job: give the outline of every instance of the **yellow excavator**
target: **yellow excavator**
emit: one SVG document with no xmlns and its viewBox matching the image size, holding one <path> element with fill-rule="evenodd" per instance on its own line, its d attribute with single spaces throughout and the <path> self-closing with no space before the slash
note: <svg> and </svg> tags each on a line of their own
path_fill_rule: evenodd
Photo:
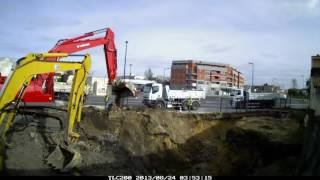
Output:
<svg viewBox="0 0 320 180">
<path fill-rule="evenodd" d="M 58 146 L 48 158 L 48 161 L 52 160 L 61 161 L 64 159 L 60 158 L 59 160 L 59 153 L 61 155 L 65 150 L 69 151 L 68 145 L 78 139 L 80 135 L 73 131 L 75 123 L 79 123 L 81 118 L 81 112 L 82 108 L 86 82 L 91 66 L 91 58 L 89 54 L 83 55 L 71 55 L 64 53 L 38 53 L 40 54 L 31 53 L 17 61 L 16 65 L 12 70 L 0 92 L 0 136 L 1 134 L 0 143 L 0 173 L 4 167 L 5 149 L 7 145 L 6 140 L 6 134 L 12 125 L 21 103 L 20 103 L 25 91 L 33 77 L 34 77 L 38 74 L 69 71 L 74 70 L 75 74 L 69 100 L 67 112 L 68 112 L 68 119 L 64 128 L 64 143 Z M 45 61 L 49 58 L 64 58 L 69 56 L 81 56 L 84 58 L 82 62 L 59 61 Z M 74 152 L 70 151 L 72 156 L 69 164 L 76 159 L 80 155 Z M 65 166 L 66 162 L 57 162 Z"/>
</svg>

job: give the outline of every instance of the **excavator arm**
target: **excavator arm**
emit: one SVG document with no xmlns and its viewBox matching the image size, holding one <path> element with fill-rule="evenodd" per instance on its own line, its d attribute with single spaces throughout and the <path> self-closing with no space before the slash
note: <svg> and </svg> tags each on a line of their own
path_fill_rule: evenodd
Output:
<svg viewBox="0 0 320 180">
<path fill-rule="evenodd" d="M 12 124 L 19 107 L 19 102 L 21 99 L 32 78 L 37 74 L 75 70 L 75 76 L 73 82 L 71 94 L 68 106 L 68 116 L 69 118 L 66 124 L 65 131 L 65 140 L 67 143 L 71 140 L 77 139 L 79 135 L 73 131 L 74 124 L 80 121 L 81 112 L 85 87 L 87 77 L 91 67 L 91 60 L 90 55 L 83 55 L 85 59 L 81 62 L 60 62 L 46 61 L 47 58 L 60 58 L 70 56 L 65 53 L 44 53 L 42 54 L 30 54 L 18 61 L 15 68 L 10 74 L 0 92 L 0 125 L 1 139 L 0 150 L 1 152 L 0 157 L 1 167 L 3 159 L 3 155 L 5 140 L 5 135 Z M 18 93 L 18 99 L 16 97 Z"/>
<path fill-rule="evenodd" d="M 75 37 L 70 39 L 59 40 L 57 44 L 48 52 L 51 53 L 66 53 L 70 54 L 99 46 L 103 45 L 108 76 L 109 80 L 108 84 L 112 84 L 114 81 L 116 77 L 117 63 L 117 52 L 114 40 L 114 32 L 109 28 L 106 28 L 94 31 L 93 31 L 80 36 Z M 89 37 L 94 36 L 101 33 L 105 33 L 105 36 L 103 37 L 89 39 Z M 56 61 L 58 60 L 56 59 L 50 59 Z"/>
<path fill-rule="evenodd" d="M 68 113 L 69 119 L 66 130 L 66 135 L 73 137 L 78 137 L 72 131 L 74 123 L 76 119 L 80 121 L 81 110 L 84 93 L 85 86 L 87 77 L 90 70 L 91 64 L 91 59 L 89 55 L 85 55 L 83 62 L 53 62 L 41 60 L 41 59 L 55 57 L 66 57 L 70 55 L 63 53 L 45 53 L 41 54 L 30 54 L 18 62 L 16 68 L 12 71 L 10 76 L 7 79 L 0 93 L 0 128 L 6 116 L 11 117 L 7 120 L 6 127 L 2 133 L 3 136 L 7 130 L 12 122 L 14 118 L 15 114 L 15 109 L 17 109 L 20 98 L 23 96 L 24 91 L 30 82 L 33 77 L 38 74 L 46 73 L 51 72 L 61 72 L 66 71 L 75 70 L 75 75 L 72 86 L 71 95 L 68 106 Z M 17 94 L 19 94 L 18 99 L 15 98 Z"/>
<path fill-rule="evenodd" d="M 52 53 L 66 53 L 70 54 L 92 48 L 99 46 L 103 46 L 108 76 L 108 85 L 109 85 L 108 89 L 112 89 L 111 85 L 114 83 L 117 75 L 117 52 L 114 40 L 115 36 L 113 31 L 109 28 L 106 28 L 94 31 L 83 34 L 83 35 L 68 39 L 59 40 L 56 44 L 52 49 L 47 52 Z M 54 73 L 50 72 L 38 74 L 30 83 L 26 89 L 22 99 L 25 102 L 54 102 Z M 48 57 L 44 60 L 49 61 L 57 61 L 62 57 Z M 0 77 L 0 90 L 2 87 L 3 81 L 6 77 Z M 105 32 L 105 36 L 96 38 L 92 37 Z"/>
<path fill-rule="evenodd" d="M 117 70 L 117 52 L 115 44 L 115 39 L 114 32 L 109 28 L 106 28 L 94 31 L 93 31 L 80 36 L 75 37 L 70 39 L 64 39 L 59 41 L 49 52 L 55 52 L 72 53 L 99 46 L 103 45 L 104 52 L 108 77 L 108 82 L 106 96 L 110 98 L 113 92 L 115 95 L 115 103 L 118 107 L 122 105 L 121 101 L 123 101 L 124 97 L 131 96 L 136 96 L 136 91 L 135 87 L 132 83 L 128 82 L 116 82 Z M 54 84 L 53 79 L 54 73 L 48 74 L 43 74 L 39 80 L 47 79 L 46 83 L 46 87 L 48 87 L 48 92 L 54 94 L 53 90 Z M 89 38 L 96 35 L 101 33 L 105 33 L 105 37 L 93 38 Z M 58 61 L 58 58 L 51 58 L 48 60 Z"/>
</svg>

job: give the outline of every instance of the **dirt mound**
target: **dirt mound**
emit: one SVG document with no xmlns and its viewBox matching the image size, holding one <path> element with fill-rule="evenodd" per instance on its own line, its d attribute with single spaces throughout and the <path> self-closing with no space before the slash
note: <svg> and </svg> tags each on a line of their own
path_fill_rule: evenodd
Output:
<svg viewBox="0 0 320 180">
<path fill-rule="evenodd" d="M 97 118 L 90 115 L 97 110 L 87 109 L 84 113 L 83 120 L 81 127 L 83 135 L 81 140 L 86 144 L 95 143 L 94 147 L 98 154 L 102 154 L 109 155 L 109 161 L 107 165 L 103 165 L 103 172 L 100 168 L 96 169 L 97 162 L 92 161 L 92 159 L 87 159 L 89 163 L 84 166 L 79 168 L 82 173 L 90 172 L 93 174 L 99 174 L 99 172 L 125 173 L 144 174 L 165 173 L 176 172 L 175 164 L 184 165 L 189 161 L 184 150 L 180 149 L 180 145 L 185 143 L 191 137 L 207 128 L 214 125 L 216 122 L 202 122 L 194 119 L 193 117 L 187 118 L 175 113 L 168 113 L 161 111 L 143 111 L 139 112 L 133 111 L 114 111 L 108 116 L 104 116 L 104 118 Z M 109 127 L 102 131 L 96 128 L 97 125 L 105 126 Z M 82 148 L 82 154 L 90 153 L 87 148 Z M 94 164 L 93 168 L 89 166 Z M 105 148 L 107 147 L 114 147 L 112 148 Z"/>
<path fill-rule="evenodd" d="M 263 116 L 261 117 L 256 117 L 244 118 L 236 123 L 226 134 L 226 140 L 224 146 L 224 151 L 220 157 L 222 161 L 228 158 L 228 162 L 224 167 L 224 164 L 220 164 L 223 168 L 220 173 L 224 175 L 293 175 L 293 174 L 298 163 L 298 158 L 302 149 L 301 133 L 297 122 L 287 117 L 276 119 L 272 117 Z"/>
<path fill-rule="evenodd" d="M 280 158 L 275 157 L 269 162 L 265 161 L 266 157 L 272 155 L 262 150 L 267 148 L 272 151 L 283 145 L 284 150 L 287 144 L 296 144 L 292 142 L 293 134 L 298 130 L 298 123 L 278 113 L 267 113 L 271 116 L 257 117 L 253 114 L 185 114 L 152 110 L 128 110 L 114 109 L 109 113 L 93 108 L 84 108 L 83 117 L 78 130 L 81 136 L 74 148 L 78 150 L 82 157 L 82 162 L 69 174 L 76 175 L 121 175 L 128 174 L 151 175 L 167 174 L 218 175 L 245 175 L 252 174 L 256 172 L 247 170 L 251 168 L 264 172 L 262 168 L 269 166 Z M 47 120 L 45 125 L 55 126 L 55 130 L 38 126 L 25 128 L 18 132 L 14 131 L 10 134 L 10 141 L 17 145 L 7 150 L 6 166 L 8 174 L 23 175 L 41 175 L 48 174 L 61 175 L 61 173 L 54 171 L 42 162 L 50 151 L 52 142 L 63 135 L 59 130 L 59 123 L 56 124 Z M 33 155 L 35 164 L 30 165 Z M 34 122 L 37 117 L 29 117 Z"/>
</svg>

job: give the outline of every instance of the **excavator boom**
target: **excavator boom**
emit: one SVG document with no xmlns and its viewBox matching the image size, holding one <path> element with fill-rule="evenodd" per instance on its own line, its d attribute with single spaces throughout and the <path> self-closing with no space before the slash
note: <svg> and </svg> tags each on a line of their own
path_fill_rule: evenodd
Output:
<svg viewBox="0 0 320 180">
<path fill-rule="evenodd" d="M 113 83 L 116 77 L 117 63 L 117 58 L 116 49 L 114 41 L 114 32 L 109 28 L 104 28 L 106 29 L 102 29 L 84 34 L 84 35 L 80 36 L 70 39 L 61 40 L 48 52 L 52 53 L 56 52 L 63 53 L 69 53 L 69 54 L 81 51 L 87 49 L 102 45 L 104 46 L 104 50 L 107 69 L 109 81 L 109 84 Z M 106 33 L 104 37 L 89 39 L 87 38 L 104 32 Z"/>
<path fill-rule="evenodd" d="M 48 52 L 51 53 L 66 53 L 70 54 L 88 49 L 99 46 L 103 46 L 104 51 L 105 55 L 106 66 L 109 80 L 108 83 L 110 86 L 115 81 L 117 73 L 117 51 L 115 46 L 114 37 L 114 32 L 109 28 L 105 28 L 98 30 L 94 31 L 83 34 L 83 35 L 68 39 L 59 40 L 55 46 Z M 30 85 L 26 89 L 22 99 L 25 102 L 54 102 L 54 73 L 50 73 L 46 73 L 40 74 L 30 82 Z M 60 57 L 48 57 L 45 61 L 58 61 Z M 0 75 L 0 89 L 4 85 L 2 80 L 6 78 Z M 105 36 L 96 38 L 91 37 L 101 33 L 105 33 Z"/>
<path fill-rule="evenodd" d="M 18 109 L 19 107 L 19 103 L 26 89 L 35 75 L 39 74 L 75 70 L 75 74 L 68 106 L 68 120 L 65 129 L 65 142 L 69 142 L 78 138 L 79 138 L 79 134 L 73 132 L 74 124 L 80 122 L 81 112 L 85 88 L 86 80 L 90 70 L 91 64 L 91 60 L 90 55 L 83 55 L 85 59 L 81 62 L 55 62 L 45 60 L 48 58 L 57 58 L 68 57 L 69 55 L 65 53 L 45 53 L 41 54 L 30 54 L 18 61 L 14 70 L 10 74 L 6 80 L 4 85 L 0 92 L 0 132 L 1 138 L 0 151 L 0 169 L 3 162 L 3 154 L 5 143 L 5 134 L 12 125 Z M 18 93 L 18 98 L 15 97 Z"/>
</svg>

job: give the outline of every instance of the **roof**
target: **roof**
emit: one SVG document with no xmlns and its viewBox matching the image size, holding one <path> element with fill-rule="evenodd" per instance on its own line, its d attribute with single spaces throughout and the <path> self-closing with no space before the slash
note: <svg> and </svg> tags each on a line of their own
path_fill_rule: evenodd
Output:
<svg viewBox="0 0 320 180">
<path fill-rule="evenodd" d="M 198 60 L 173 60 L 172 63 L 172 65 L 177 64 L 183 64 L 194 63 L 198 65 L 216 66 L 223 67 L 229 67 L 233 69 L 235 71 L 239 72 L 241 75 L 242 73 L 233 67 L 229 64 L 221 63 L 214 62 L 210 62 Z"/>
<path fill-rule="evenodd" d="M 171 62 L 173 63 L 171 64 L 181 64 L 194 63 L 198 65 L 202 65 L 217 66 L 226 67 L 227 65 L 227 67 L 231 65 L 223 63 L 211 62 L 210 62 L 198 60 L 175 60 Z"/>
</svg>

